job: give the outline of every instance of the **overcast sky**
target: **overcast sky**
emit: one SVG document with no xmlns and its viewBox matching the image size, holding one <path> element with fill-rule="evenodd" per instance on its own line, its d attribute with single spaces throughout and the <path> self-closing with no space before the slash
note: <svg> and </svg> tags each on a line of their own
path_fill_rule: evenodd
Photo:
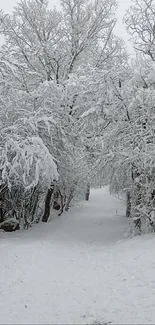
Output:
<svg viewBox="0 0 155 325">
<path fill-rule="evenodd" d="M 129 51 L 130 52 L 132 52 L 132 46 L 130 42 L 129 41 L 129 37 L 127 33 L 126 32 L 125 28 L 122 23 L 122 19 L 124 15 L 127 8 L 129 7 L 131 0 L 117 0 L 119 4 L 119 7 L 117 15 L 118 16 L 118 20 L 116 28 L 116 31 L 117 35 L 123 38 L 126 44 Z M 0 0 L 0 9 L 2 9 L 7 13 L 11 13 L 12 10 L 15 5 L 17 4 L 18 0 Z M 58 3 L 59 0 L 49 0 L 49 4 L 54 4 Z M 0 39 L 0 44 L 2 41 L 2 39 Z"/>
</svg>

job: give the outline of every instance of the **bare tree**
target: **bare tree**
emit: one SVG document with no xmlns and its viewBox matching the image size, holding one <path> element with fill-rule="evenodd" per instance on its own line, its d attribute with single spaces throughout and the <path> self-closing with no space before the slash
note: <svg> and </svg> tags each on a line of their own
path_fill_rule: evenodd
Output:
<svg viewBox="0 0 155 325">
<path fill-rule="evenodd" d="M 57 9 L 48 10 L 48 1 L 30 0 L 21 0 L 15 8 L 12 15 L 5 15 L 1 10 L 0 15 L 0 33 L 4 36 L 6 41 L 3 50 L 5 57 L 10 63 L 18 68 L 18 73 L 20 76 L 23 88 L 28 91 L 29 89 L 46 80 L 56 80 L 57 83 L 68 78 L 68 75 L 72 72 L 74 67 L 79 66 L 79 62 L 87 63 L 91 61 L 88 57 L 92 58 L 96 57 L 96 66 L 108 59 L 115 56 L 121 46 L 119 44 L 119 40 L 113 35 L 113 31 L 116 21 L 115 14 L 116 4 L 115 0 L 98 0 L 91 2 L 84 0 L 61 0 L 62 12 L 55 10 Z"/>
<path fill-rule="evenodd" d="M 150 56 L 151 60 L 155 61 L 155 1 L 153 0 L 134 0 L 132 5 L 127 12 L 124 18 L 124 20 L 127 26 L 127 30 L 131 36 L 131 40 L 132 40 L 134 44 L 134 48 L 138 51 L 139 51 L 145 55 Z"/>
</svg>

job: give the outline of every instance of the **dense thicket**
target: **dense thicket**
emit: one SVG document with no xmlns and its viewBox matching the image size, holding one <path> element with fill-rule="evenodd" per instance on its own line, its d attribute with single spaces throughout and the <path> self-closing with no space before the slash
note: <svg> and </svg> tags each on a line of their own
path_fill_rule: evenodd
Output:
<svg viewBox="0 0 155 325">
<path fill-rule="evenodd" d="M 115 13 L 117 5 L 114 0 L 97 0 L 92 2 L 85 0 L 61 0 L 61 10 L 49 9 L 47 0 L 21 0 L 10 16 L 0 11 L 0 33 L 4 36 L 5 42 L 0 51 L 0 217 L 0 227 L 6 228 L 9 223 L 9 229 L 27 228 L 41 219 L 46 222 L 49 218 L 51 206 L 59 210 L 59 214 L 68 209 L 74 197 L 84 197 L 89 198 L 89 190 L 90 186 L 110 185 L 111 191 L 125 194 L 127 198 L 127 215 L 130 219 L 132 225 L 139 233 L 144 228 L 154 229 L 154 202 L 155 198 L 154 177 L 154 118 L 155 114 L 154 107 L 155 88 L 154 69 L 154 44 L 155 8 L 153 0 L 136 0 L 125 16 L 125 21 L 137 52 L 137 58 L 131 63 L 128 59 L 122 40 L 115 36 L 114 31 L 116 20 Z"/>
</svg>

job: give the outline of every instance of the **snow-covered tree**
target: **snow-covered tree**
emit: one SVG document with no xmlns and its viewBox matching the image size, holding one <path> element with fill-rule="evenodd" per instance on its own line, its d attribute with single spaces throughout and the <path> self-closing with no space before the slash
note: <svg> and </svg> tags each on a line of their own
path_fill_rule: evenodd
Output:
<svg viewBox="0 0 155 325">
<path fill-rule="evenodd" d="M 62 11 L 57 11 L 56 9 L 48 10 L 48 1 L 31 0 L 27 1 L 21 0 L 15 8 L 12 15 L 6 15 L 1 11 L 0 18 L 1 24 L 0 28 L 1 32 L 5 38 L 6 42 L 3 50 L 8 61 L 13 65 L 17 66 L 22 82 L 22 86 L 28 89 L 36 86 L 36 84 L 46 80 L 56 80 L 58 82 L 67 78 L 69 73 L 83 61 L 88 63 L 88 56 L 99 66 L 106 60 L 110 61 L 113 56 L 121 54 L 119 52 L 122 47 L 119 40 L 113 34 L 113 30 L 116 22 L 115 15 L 116 4 L 114 0 L 107 1 L 105 0 L 99 0 L 91 3 L 85 0 L 73 0 L 75 1 L 65 0 L 61 1 Z"/>
<path fill-rule="evenodd" d="M 33 214 L 32 222 L 34 217 L 34 207 L 30 208 L 28 201 L 32 202 L 34 193 L 38 201 L 38 193 L 42 193 L 45 200 L 45 206 L 43 216 L 43 221 L 47 221 L 50 213 L 51 198 L 53 205 L 61 206 L 61 210 L 68 209 L 71 201 L 75 195 L 83 195 L 87 187 L 91 184 L 101 183 L 95 177 L 99 175 L 97 167 L 102 157 L 102 150 L 105 131 L 113 120 L 117 119 L 118 111 L 114 100 L 112 89 L 124 80 L 125 76 L 124 72 L 127 68 L 127 56 L 124 50 L 122 41 L 117 38 L 114 34 L 116 4 L 114 0 L 100 0 L 92 2 L 81 0 L 61 0 L 61 12 L 55 9 L 49 10 L 47 1 L 31 0 L 21 0 L 14 9 L 12 15 L 6 15 L 1 11 L 0 16 L 0 31 L 6 39 L 0 53 L 0 99 L 2 103 L 0 113 L 2 122 L 1 127 L 1 168 L 2 172 L 1 183 L 7 186 L 6 200 L 9 194 L 11 203 L 16 189 L 17 206 L 15 210 L 24 211 L 25 215 L 23 219 L 27 221 Z M 19 207 L 19 200 L 25 208 Z"/>
<path fill-rule="evenodd" d="M 153 0 L 133 0 L 132 4 L 126 14 L 124 18 L 127 28 L 127 30 L 131 36 L 131 40 L 133 41 L 134 48 L 139 52 L 143 53 L 143 54 L 148 56 L 152 59 L 151 60 L 155 61 L 155 53 L 154 55 L 155 49 L 155 1 Z"/>
<path fill-rule="evenodd" d="M 57 167 L 52 155 L 39 135 L 39 130 L 41 125 L 48 129 L 52 136 L 52 131 L 49 129 L 55 129 L 55 123 L 51 116 L 47 115 L 45 120 L 44 112 L 39 111 L 39 112 L 34 109 L 34 97 L 19 91 L 18 93 L 11 89 L 7 91 L 7 95 L 2 91 L 0 96 L 1 102 L 0 116 L 2 122 L 0 128 L 1 129 L 0 136 L 1 140 L 0 153 L 0 167 L 1 173 L 0 177 L 1 187 L 3 184 L 10 196 L 15 191 L 18 202 L 22 204 L 26 197 L 25 193 L 29 194 L 29 200 L 30 198 L 30 193 L 33 192 L 36 187 L 48 188 L 50 184 L 54 179 L 58 179 Z M 25 219 L 24 208 L 17 206 L 15 207 L 16 203 L 14 197 L 14 209 L 10 204 L 9 215 L 11 215 L 13 209 L 18 220 L 22 219 L 21 212 L 24 217 L 22 218 Z M 5 219 L 8 214 L 8 212 L 3 214 Z M 21 196 L 24 198 L 22 202 Z"/>
<path fill-rule="evenodd" d="M 99 165 L 99 171 L 102 170 L 105 178 L 110 184 L 111 190 L 117 192 L 127 193 L 130 200 L 131 210 L 128 216 L 130 215 L 135 226 L 139 231 L 143 230 L 147 226 L 154 228 L 154 175 L 154 143 L 155 139 L 154 124 L 155 113 L 154 108 L 154 100 L 155 92 L 153 70 L 153 65 L 151 62 L 149 69 L 146 74 L 146 66 L 137 68 L 136 73 L 130 76 L 120 87 L 118 86 L 113 88 L 113 102 L 115 100 L 115 109 L 117 109 L 117 113 L 116 117 L 103 135 L 103 145 L 102 158 Z"/>
</svg>

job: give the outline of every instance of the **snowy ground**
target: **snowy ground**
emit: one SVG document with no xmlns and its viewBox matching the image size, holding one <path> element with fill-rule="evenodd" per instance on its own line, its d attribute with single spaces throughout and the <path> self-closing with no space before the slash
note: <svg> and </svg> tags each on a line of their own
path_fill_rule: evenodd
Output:
<svg viewBox="0 0 155 325">
<path fill-rule="evenodd" d="M 91 201 L 84 203 L 82 207 L 73 208 L 66 214 L 46 224 L 40 224 L 26 232 L 17 232 L 13 234 L 0 235 L 0 324 L 92 324 L 96 322 L 104 323 L 109 322 L 120 324 L 155 324 L 155 250 L 155 235 L 150 235 L 127 239 L 122 236 L 128 227 L 124 217 L 123 202 L 109 195 L 106 189 L 101 189 L 92 192 Z"/>
</svg>

